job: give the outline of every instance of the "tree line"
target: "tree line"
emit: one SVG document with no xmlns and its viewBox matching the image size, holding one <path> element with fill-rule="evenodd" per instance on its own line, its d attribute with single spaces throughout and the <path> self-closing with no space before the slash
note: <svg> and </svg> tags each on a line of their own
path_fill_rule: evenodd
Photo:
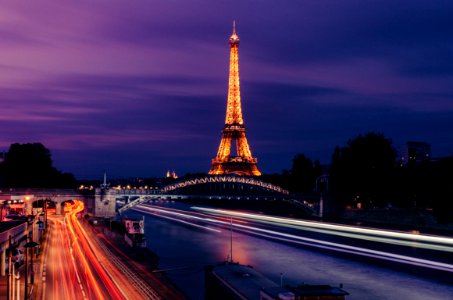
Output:
<svg viewBox="0 0 453 300">
<path fill-rule="evenodd" d="M 10 147 L 6 153 L 4 159 L 0 164 L 0 186 L 8 188 L 76 188 L 77 182 L 73 175 L 69 173 L 64 173 L 56 169 L 53 165 L 50 151 L 40 143 L 28 143 L 24 144 L 14 143 Z"/>
<path fill-rule="evenodd" d="M 349 207 L 376 208 L 432 209 L 439 222 L 446 222 L 453 221 L 453 156 L 419 162 L 411 161 L 405 164 L 401 164 L 391 140 L 379 133 L 370 133 L 357 136 L 348 141 L 345 146 L 338 146 L 334 149 L 330 164 L 323 170 L 318 161 L 313 161 L 303 154 L 298 154 L 293 158 L 291 170 L 285 170 L 280 174 L 267 175 L 266 179 L 282 186 L 293 192 L 308 193 L 315 192 L 317 181 L 322 174 L 328 176 L 328 195 L 337 210 Z"/>
<path fill-rule="evenodd" d="M 285 170 L 278 174 L 271 174 L 263 175 L 261 179 L 278 185 L 293 192 L 316 195 L 321 190 L 331 201 L 338 210 L 348 207 L 376 208 L 395 207 L 407 209 L 432 209 L 439 222 L 446 222 L 453 221 L 453 156 L 441 158 L 436 160 L 428 160 L 417 163 L 413 161 L 403 165 L 399 163 L 396 152 L 391 140 L 379 133 L 369 133 L 351 138 L 343 147 L 338 146 L 334 149 L 330 164 L 323 167 L 319 161 L 313 161 L 303 154 L 298 154 L 293 158 L 291 169 Z M 16 143 L 11 145 L 3 160 L 0 164 L 0 187 L 15 188 L 77 188 L 77 181 L 72 174 L 59 171 L 53 165 L 50 151 L 40 143 L 33 143 L 21 144 Z M 320 184 L 321 175 L 328 178 L 328 186 Z"/>
</svg>

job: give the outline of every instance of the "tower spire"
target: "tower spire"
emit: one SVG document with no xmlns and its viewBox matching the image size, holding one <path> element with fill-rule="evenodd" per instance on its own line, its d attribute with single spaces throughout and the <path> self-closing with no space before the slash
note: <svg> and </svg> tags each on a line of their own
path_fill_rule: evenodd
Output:
<svg viewBox="0 0 453 300">
<path fill-rule="evenodd" d="M 228 87 L 228 94 L 225 124 L 222 134 L 222 138 L 217 155 L 212 161 L 212 167 L 208 174 L 216 175 L 225 174 L 249 175 L 260 176 L 261 174 L 256 165 L 257 159 L 253 158 L 245 135 L 245 130 L 242 112 L 240 90 L 238 52 L 239 42 L 239 38 L 236 32 L 236 24 L 233 20 L 233 32 L 229 40 L 230 50 L 229 82 Z M 230 155 L 232 142 L 236 142 L 236 148 L 237 152 L 235 157 Z"/>
<path fill-rule="evenodd" d="M 233 32 L 230 38 L 229 42 L 231 47 L 233 47 L 235 45 L 239 45 L 239 38 L 236 32 L 236 23 L 234 19 L 233 24 Z M 230 67 L 231 65 L 231 60 L 230 62 Z"/>
</svg>

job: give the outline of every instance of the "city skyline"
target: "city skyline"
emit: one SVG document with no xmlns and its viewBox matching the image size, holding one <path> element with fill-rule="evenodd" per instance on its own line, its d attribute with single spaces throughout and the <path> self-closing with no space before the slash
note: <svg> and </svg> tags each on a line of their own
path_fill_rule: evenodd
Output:
<svg viewBox="0 0 453 300">
<path fill-rule="evenodd" d="M 73 173 L 78 177 L 101 177 L 104 170 L 115 176 L 163 176 L 168 168 L 182 175 L 187 172 L 208 172 L 224 121 L 228 82 L 229 39 L 232 22 L 236 20 L 238 34 L 241 38 L 240 62 L 242 103 L 248 139 L 264 174 L 289 169 L 294 154 L 302 153 L 328 164 L 335 145 L 344 145 L 351 137 L 371 131 L 382 133 L 397 147 L 412 139 L 431 143 L 433 157 L 453 154 L 453 106 L 453 4 L 441 1 L 341 2 L 320 1 L 256 3 L 252 1 L 210 3 L 205 1 L 159 3 L 154 1 L 77 3 L 58 4 L 50 1 L 34 3 L 2 2 L 0 13 L 1 26 L 0 91 L 3 112 L 0 118 L 0 149 L 7 150 L 11 143 L 41 142 L 52 151 L 54 164 L 60 170 Z"/>
</svg>

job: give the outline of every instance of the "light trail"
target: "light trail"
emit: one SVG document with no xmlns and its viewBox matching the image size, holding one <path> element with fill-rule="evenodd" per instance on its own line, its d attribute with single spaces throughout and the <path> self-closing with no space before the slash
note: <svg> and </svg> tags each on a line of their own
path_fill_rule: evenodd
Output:
<svg viewBox="0 0 453 300">
<path fill-rule="evenodd" d="M 233 224 L 233 226 L 246 229 L 251 233 L 269 238 L 282 240 L 282 241 L 307 245 L 325 249 L 343 252 L 387 260 L 434 269 L 451 272 L 453 272 L 453 265 L 429 260 L 422 259 L 375 250 L 336 243 L 302 237 L 298 236 L 265 229 L 241 225 Z"/>
<path fill-rule="evenodd" d="M 139 264 L 132 260 L 127 256 L 114 244 L 104 236 L 102 236 L 106 248 L 113 249 L 131 264 L 139 271 L 140 276 L 139 277 L 137 271 L 134 272 L 129 270 L 125 270 L 130 276 L 133 280 L 131 281 L 141 289 L 148 299 L 158 299 L 162 298 L 155 292 L 155 290 L 145 284 L 140 277 L 146 277 L 152 280 L 154 285 L 157 286 L 160 291 L 164 291 L 166 295 L 168 295 L 170 299 L 178 300 L 179 299 L 185 299 L 183 296 L 177 293 L 159 280 L 155 276 L 155 275 Z M 116 257 L 116 261 L 122 264 L 122 262 Z M 124 266 L 122 269 L 126 269 Z"/>
<path fill-rule="evenodd" d="M 103 294 L 97 282 L 92 276 L 90 268 L 82 263 L 84 257 L 79 255 L 76 249 L 76 245 L 70 234 L 71 223 L 60 217 L 49 216 L 49 222 L 52 227 L 49 238 L 48 254 L 46 257 L 46 275 L 43 274 L 43 280 L 46 284 L 46 288 L 43 291 L 43 299 L 99 299 Z M 50 281 L 45 280 L 48 276 Z"/>
<path fill-rule="evenodd" d="M 139 275 L 134 273 L 125 262 L 113 254 L 109 248 L 109 244 L 102 243 L 95 232 L 84 229 L 77 215 L 84 210 L 83 202 L 75 200 L 64 217 L 50 217 L 53 228 L 49 241 L 50 246 L 47 266 L 47 273 L 50 279 L 43 294 L 43 299 L 55 300 L 70 299 L 100 299 L 123 300 L 162 299 L 153 288 L 146 283 Z M 42 282 L 46 281 L 45 274 Z M 163 289 L 166 287 L 158 287 Z"/>
<path fill-rule="evenodd" d="M 152 208 L 148 209 L 143 209 L 142 212 L 150 211 L 154 210 L 160 212 L 152 214 L 158 217 L 169 218 L 162 214 L 168 214 L 186 219 L 191 218 L 219 226 L 224 227 L 228 227 L 233 226 L 235 230 L 241 232 L 289 243 L 304 245 L 345 253 L 354 254 L 384 260 L 449 272 L 453 272 L 453 265 L 446 263 L 403 255 L 360 247 L 332 242 L 311 238 L 304 237 L 292 234 L 236 223 L 232 224 L 224 218 L 218 219 L 207 216 L 201 218 L 199 212 L 196 216 L 192 216 L 192 212 L 172 209 L 170 211 L 165 208 Z M 293 223 L 293 221 L 297 224 L 299 220 L 289 220 L 285 218 L 271 217 L 231 211 L 194 207 L 194 209 L 208 212 L 215 215 L 217 214 L 226 215 L 244 218 L 251 215 L 253 220 L 257 221 L 261 219 L 267 220 L 269 218 L 273 220 L 272 224 L 281 226 L 277 219 L 285 225 Z M 396 236 L 408 238 L 413 235 L 399 232 L 385 231 L 381 232 L 375 229 L 365 229 L 363 232 L 367 232 L 371 231 L 376 234 L 379 233 L 384 236 Z M 359 228 L 339 225 L 343 235 L 347 233 L 343 232 L 349 228 L 354 232 L 362 232 Z M 432 241 L 432 238 L 437 238 L 448 245 L 448 238 L 429 236 L 424 236 L 428 239 L 420 239 Z M 304 223 L 314 223 L 313 226 L 324 225 L 317 222 L 300 221 Z M 327 224 L 331 228 L 335 228 L 335 224 Z M 386 239 L 373 237 L 376 239 L 381 239 L 390 242 Z M 357 239 L 358 234 L 352 235 Z M 364 239 L 367 237 L 363 236 L 358 238 Z M 417 247 L 422 243 L 418 242 Z M 410 245 L 414 247 L 414 242 Z"/>
<path fill-rule="evenodd" d="M 133 208 L 133 210 L 134 210 L 154 215 L 163 218 L 181 223 L 191 226 L 219 233 L 221 232 L 220 230 L 205 226 L 204 226 L 183 220 L 166 216 L 161 215 L 154 212 L 155 211 L 156 211 L 182 217 L 184 218 L 188 218 L 200 220 L 205 221 L 205 219 L 186 214 L 174 212 L 175 211 L 167 211 L 159 209 L 152 208 L 140 206 L 139 208 L 138 206 Z"/>
<path fill-rule="evenodd" d="M 150 204 L 144 203 L 140 205 L 137 207 L 147 208 L 158 211 L 164 213 L 168 213 L 172 212 L 175 214 L 180 214 L 187 217 L 193 217 L 198 216 L 200 220 L 205 220 L 207 216 L 206 213 L 202 213 L 194 211 L 190 211 L 190 215 L 186 213 L 188 213 L 188 211 L 181 210 L 168 207 L 164 207 L 160 208 L 161 207 L 157 206 Z M 237 218 L 235 220 L 237 223 L 248 224 L 249 222 Z M 230 222 L 230 217 L 218 216 L 216 217 L 226 221 Z"/>
<path fill-rule="evenodd" d="M 98 259 L 116 286 L 121 287 L 120 289 L 124 295 L 127 295 L 127 299 L 152 299 L 156 300 L 161 299 L 157 293 L 143 282 L 130 268 L 111 252 L 107 245 L 103 244 L 95 238 L 91 240 L 93 241 L 92 247 L 96 249 L 96 253 L 103 253 L 102 258 Z"/>
<path fill-rule="evenodd" d="M 251 219 L 261 223 L 274 224 L 291 228 L 328 234 L 352 238 L 404 246 L 414 247 L 447 252 L 453 252 L 453 238 L 416 234 L 385 230 L 381 230 L 368 228 L 362 228 L 351 226 L 290 219 L 281 217 L 265 216 L 256 214 L 223 210 L 213 209 L 198 207 L 192 207 L 193 209 L 203 211 L 210 214 L 226 216 L 233 216 L 240 218 Z"/>
<path fill-rule="evenodd" d="M 72 246 L 75 250 L 81 264 L 90 287 L 94 289 L 94 294 L 97 299 L 103 299 L 105 296 L 100 287 L 97 280 L 94 275 L 91 266 L 93 267 L 103 283 L 111 293 L 112 299 L 124 299 L 121 294 L 111 282 L 108 276 L 100 265 L 96 257 L 91 250 L 86 240 L 81 236 L 78 221 L 75 215 L 83 210 L 83 205 L 79 203 L 66 217 L 66 223 L 74 243 Z"/>
</svg>

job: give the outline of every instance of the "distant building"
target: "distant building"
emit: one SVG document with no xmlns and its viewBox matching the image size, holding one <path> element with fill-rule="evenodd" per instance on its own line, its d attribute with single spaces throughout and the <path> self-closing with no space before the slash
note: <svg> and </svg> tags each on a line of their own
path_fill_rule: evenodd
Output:
<svg viewBox="0 0 453 300">
<path fill-rule="evenodd" d="M 260 290 L 263 288 L 275 288 L 279 286 L 276 283 L 265 277 L 249 266 L 241 265 L 237 263 L 232 263 L 226 262 L 214 266 L 210 266 L 205 269 L 205 300 L 260 300 Z"/>
<path fill-rule="evenodd" d="M 425 142 L 415 141 L 408 141 L 406 144 L 402 154 L 402 159 L 401 163 L 402 165 L 406 165 L 410 163 L 415 163 L 417 164 L 424 161 L 429 161 L 431 158 L 431 145 Z"/>
<path fill-rule="evenodd" d="M 170 173 L 170 170 L 167 170 L 166 174 L 166 178 L 170 178 L 177 179 L 178 177 L 175 171 L 171 171 Z"/>
<path fill-rule="evenodd" d="M 4 152 L 0 152 L 0 163 L 3 162 L 6 156 L 6 153 Z"/>
</svg>

